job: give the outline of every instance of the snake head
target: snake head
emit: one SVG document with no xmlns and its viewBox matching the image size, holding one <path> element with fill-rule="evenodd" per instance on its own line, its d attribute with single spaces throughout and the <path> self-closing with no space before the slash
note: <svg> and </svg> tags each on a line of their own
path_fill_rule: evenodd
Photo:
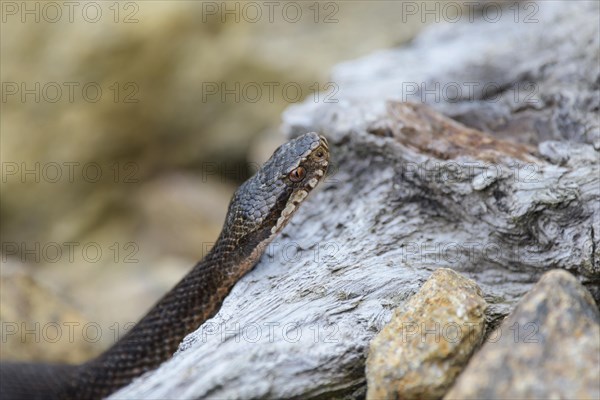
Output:
<svg viewBox="0 0 600 400">
<path fill-rule="evenodd" d="M 298 207 L 324 177 L 329 163 L 329 147 L 326 139 L 313 131 L 302 135 L 280 146 L 256 174 L 239 187 L 234 196 L 230 205 L 225 226 L 230 230 L 235 228 L 235 232 L 222 232 L 235 239 L 235 245 L 247 244 L 257 244 L 269 239 L 282 230 Z"/>
</svg>

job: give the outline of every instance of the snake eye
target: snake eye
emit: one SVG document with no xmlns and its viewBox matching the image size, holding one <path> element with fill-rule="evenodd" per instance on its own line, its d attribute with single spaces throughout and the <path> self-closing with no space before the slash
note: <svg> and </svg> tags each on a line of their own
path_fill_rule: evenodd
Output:
<svg viewBox="0 0 600 400">
<path fill-rule="evenodd" d="M 315 155 L 317 159 L 322 160 L 325 156 L 324 150 L 320 149 L 315 153 Z"/>
<path fill-rule="evenodd" d="M 306 174 L 306 170 L 302 167 L 300 166 L 293 170 L 289 173 L 289 177 L 292 182 L 298 182 L 302 180 L 305 176 Z"/>
</svg>

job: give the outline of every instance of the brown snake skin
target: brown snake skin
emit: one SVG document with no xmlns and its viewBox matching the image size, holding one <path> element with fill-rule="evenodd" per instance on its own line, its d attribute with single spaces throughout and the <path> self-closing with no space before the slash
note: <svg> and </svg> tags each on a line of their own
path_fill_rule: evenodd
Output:
<svg viewBox="0 0 600 400">
<path fill-rule="evenodd" d="M 196 329 L 219 310 L 224 299 L 238 280 L 256 264 L 268 244 L 287 223 L 297 207 L 324 176 L 328 166 L 329 152 L 327 141 L 316 133 L 307 133 L 280 146 L 257 173 L 238 188 L 231 201 L 222 232 L 211 251 L 120 340 L 98 357 L 78 366 L 44 364 L 0 363 L 0 399 L 99 399 L 109 395 L 145 372 L 153 369 L 172 356 L 184 336 Z"/>
</svg>

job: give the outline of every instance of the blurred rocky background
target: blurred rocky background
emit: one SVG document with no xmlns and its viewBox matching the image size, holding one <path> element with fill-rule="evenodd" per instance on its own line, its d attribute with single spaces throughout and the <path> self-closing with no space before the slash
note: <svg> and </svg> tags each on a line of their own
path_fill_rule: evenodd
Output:
<svg viewBox="0 0 600 400">
<path fill-rule="evenodd" d="M 335 101 L 336 84 L 329 81 L 327 73 L 335 63 L 404 43 L 439 16 L 409 15 L 403 2 L 275 2 L 269 3 L 163 1 L 141 2 L 4 2 L 2 8 L 1 66 L 2 93 L 1 142 L 2 173 L 0 210 L 2 359 L 80 362 L 108 347 L 203 256 L 218 235 L 231 194 L 283 139 L 277 132 L 281 113 L 289 104 L 311 98 L 316 102 Z"/>
</svg>

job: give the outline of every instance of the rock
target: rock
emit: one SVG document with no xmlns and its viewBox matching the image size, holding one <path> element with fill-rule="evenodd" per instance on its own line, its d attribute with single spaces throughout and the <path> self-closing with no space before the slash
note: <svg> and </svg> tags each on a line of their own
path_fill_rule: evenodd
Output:
<svg viewBox="0 0 600 400">
<path fill-rule="evenodd" d="M 32 277 L 26 265 L 12 260 L 3 261 L 0 279 L 0 329 L 2 341 L 2 351 L 0 356 L 3 360 L 16 359 L 27 361 L 61 362 L 74 364 L 84 362 L 97 355 L 96 342 L 96 324 L 78 311 L 68 300 L 45 285 L 43 281 L 38 281 Z"/>
<path fill-rule="evenodd" d="M 451 270 L 443 268 L 435 271 L 419 291 L 402 306 L 395 310 L 391 320 L 371 342 L 366 366 L 367 384 L 367 399 L 437 399 L 443 396 L 467 362 L 472 353 L 481 343 L 485 329 L 484 311 L 487 305 L 478 286 L 472 280 L 465 278 Z"/>
<path fill-rule="evenodd" d="M 598 308 L 590 294 L 572 274 L 562 270 L 554 270 L 546 273 L 510 314 L 497 331 L 491 334 L 484 346 L 473 358 L 444 399 L 507 399 L 511 398 L 580 399 L 600 399 L 600 315 Z"/>
</svg>

